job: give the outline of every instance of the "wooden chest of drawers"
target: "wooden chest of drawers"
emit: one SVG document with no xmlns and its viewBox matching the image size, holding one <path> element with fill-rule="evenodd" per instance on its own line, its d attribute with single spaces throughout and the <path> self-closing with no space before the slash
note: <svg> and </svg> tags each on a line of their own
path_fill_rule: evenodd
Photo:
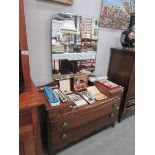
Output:
<svg viewBox="0 0 155 155">
<path fill-rule="evenodd" d="M 84 106 L 78 107 L 73 107 L 73 103 L 69 101 L 65 102 L 67 103 L 62 103 L 58 106 L 54 107 L 51 107 L 50 105 L 42 92 L 42 96 L 45 103 L 47 120 L 48 144 L 48 149 L 49 155 L 52 155 L 70 144 L 77 141 L 86 136 L 87 136 L 96 131 L 103 128 L 105 126 L 110 125 L 114 126 L 117 119 L 120 104 L 122 93 L 118 94 L 116 94 L 116 96 L 103 100 L 99 101 L 97 101 L 93 104 L 89 104 Z M 122 89 L 121 93 L 123 91 L 123 87 Z"/>
</svg>

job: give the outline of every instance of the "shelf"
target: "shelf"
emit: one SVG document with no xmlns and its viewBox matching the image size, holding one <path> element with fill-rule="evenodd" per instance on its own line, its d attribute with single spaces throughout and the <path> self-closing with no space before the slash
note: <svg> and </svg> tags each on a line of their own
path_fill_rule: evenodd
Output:
<svg viewBox="0 0 155 155">
<path fill-rule="evenodd" d="M 66 60 L 64 59 L 71 60 L 82 60 L 95 59 L 96 57 L 96 52 L 94 51 L 86 51 L 88 52 L 78 53 L 68 53 L 54 54 L 56 53 L 52 54 L 53 61 L 54 60 Z"/>
</svg>

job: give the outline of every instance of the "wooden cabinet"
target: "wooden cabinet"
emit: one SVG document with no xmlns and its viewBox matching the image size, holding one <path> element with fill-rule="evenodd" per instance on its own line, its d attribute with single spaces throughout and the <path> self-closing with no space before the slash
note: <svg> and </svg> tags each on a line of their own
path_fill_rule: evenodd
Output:
<svg viewBox="0 0 155 155">
<path fill-rule="evenodd" d="M 44 93 L 39 93 L 41 94 L 44 101 L 46 116 L 47 131 L 44 131 L 44 133 L 47 133 L 48 145 L 48 151 L 49 155 L 53 155 L 56 151 L 57 152 L 67 146 L 97 131 L 108 125 L 110 125 L 114 126 L 117 119 L 120 103 L 123 90 L 123 88 L 122 87 L 120 93 L 115 93 L 115 95 L 114 96 L 104 100 L 98 101 L 90 105 L 90 104 L 83 106 L 79 107 L 75 107 L 73 103 L 68 99 L 68 101 L 57 106 L 53 107 L 50 105 L 45 96 Z"/>
<path fill-rule="evenodd" d="M 24 9 L 24 5 L 23 0 L 19 0 L 19 44 L 20 48 L 19 50 L 21 57 L 21 65 L 20 69 L 22 73 L 24 81 L 24 92 L 20 93 L 19 96 L 19 154 L 22 155 L 43 155 L 42 146 L 39 117 L 38 108 L 43 103 L 36 88 L 34 86 L 31 80 L 30 75 L 29 61 L 28 50 L 27 40 L 26 29 L 25 20 Z M 21 77 L 21 72 L 20 75 Z"/>
<path fill-rule="evenodd" d="M 19 115 L 19 147 L 20 155 L 43 155 L 42 146 L 41 135 L 40 128 L 39 115 L 38 111 L 38 107 L 42 105 L 43 102 L 42 101 L 36 88 L 34 87 L 31 88 L 31 89 L 24 92 L 20 94 L 19 99 L 20 106 L 18 107 L 20 108 Z"/>
<path fill-rule="evenodd" d="M 130 113 L 134 113 L 135 105 L 135 53 L 134 49 L 128 49 L 130 48 L 124 49 L 126 48 L 121 49 L 115 48 L 111 48 L 111 53 L 109 65 L 108 76 L 109 80 L 118 84 L 124 87 L 124 91 L 121 103 L 120 108 L 118 119 L 119 123 L 121 121 L 123 117 L 132 114 Z"/>
</svg>

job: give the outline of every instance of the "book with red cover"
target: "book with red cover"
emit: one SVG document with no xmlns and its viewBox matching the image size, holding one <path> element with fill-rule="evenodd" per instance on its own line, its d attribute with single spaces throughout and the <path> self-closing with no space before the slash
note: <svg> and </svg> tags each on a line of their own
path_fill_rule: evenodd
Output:
<svg viewBox="0 0 155 155">
<path fill-rule="evenodd" d="M 108 80 L 104 80 L 106 81 L 98 81 L 98 82 L 100 85 L 105 87 L 110 90 L 114 90 L 119 88 L 122 87 Z"/>
</svg>

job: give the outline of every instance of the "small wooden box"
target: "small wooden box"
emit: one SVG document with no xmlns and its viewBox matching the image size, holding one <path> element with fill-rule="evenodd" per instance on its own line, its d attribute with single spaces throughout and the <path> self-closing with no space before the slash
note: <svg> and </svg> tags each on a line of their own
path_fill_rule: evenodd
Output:
<svg viewBox="0 0 155 155">
<path fill-rule="evenodd" d="M 95 82 L 94 85 L 98 88 L 100 92 L 104 94 L 108 97 L 111 98 L 117 96 L 122 96 L 122 94 L 124 90 L 124 88 L 120 86 L 119 88 L 113 90 L 109 90 L 109 89 L 101 85 L 97 82 Z"/>
<path fill-rule="evenodd" d="M 74 75 L 73 84 L 73 89 L 76 91 L 78 91 L 86 89 L 88 85 L 88 76 L 84 74 L 79 74 L 75 76 Z"/>
</svg>

